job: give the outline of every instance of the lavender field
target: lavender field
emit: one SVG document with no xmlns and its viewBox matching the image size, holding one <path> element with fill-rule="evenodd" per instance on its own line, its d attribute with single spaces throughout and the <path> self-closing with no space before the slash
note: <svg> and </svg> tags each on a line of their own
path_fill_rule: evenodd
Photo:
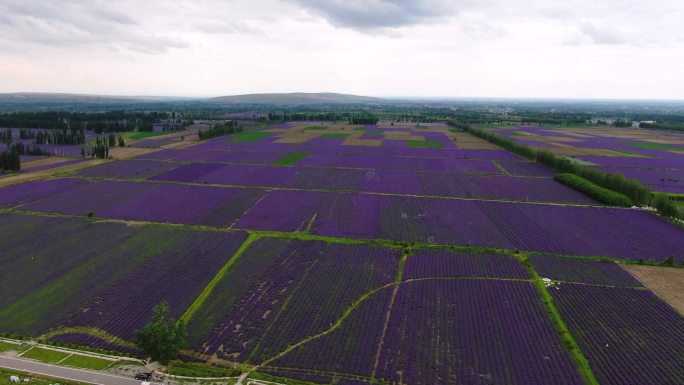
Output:
<svg viewBox="0 0 684 385">
<path fill-rule="evenodd" d="M 132 343 L 135 331 L 149 322 L 153 306 L 167 301 L 173 316 L 187 322 L 186 358 L 226 365 L 245 364 L 257 372 L 313 384 L 445 385 L 450 384 L 682 384 L 684 318 L 620 267 L 619 263 L 662 264 L 670 258 L 677 264 L 684 262 L 684 229 L 643 209 L 610 207 L 553 180 L 554 171 L 500 149 L 476 146 L 443 124 L 401 125 L 316 126 L 307 122 L 291 122 L 240 135 L 215 137 L 181 149 L 156 148 L 131 159 L 113 160 L 65 174 L 0 187 L 0 332 L 33 337 L 48 335 L 50 341 L 141 355 Z M 661 168 L 662 158 L 629 158 L 621 167 L 586 156 L 600 167 Z M 536 143 L 546 144 L 560 133 L 534 130 Z M 546 287 L 542 277 L 556 282 Z"/>
</svg>

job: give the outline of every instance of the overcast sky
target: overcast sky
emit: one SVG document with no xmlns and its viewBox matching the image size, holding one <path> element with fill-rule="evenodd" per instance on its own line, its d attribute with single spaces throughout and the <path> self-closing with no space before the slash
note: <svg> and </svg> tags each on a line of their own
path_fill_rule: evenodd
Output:
<svg viewBox="0 0 684 385">
<path fill-rule="evenodd" d="M 36 91 L 131 95 L 210 96 L 261 92 L 326 91 L 379 96 L 422 96 L 559 97 L 684 99 L 684 3 L 680 0 L 205 0 L 177 1 L 170 0 L 118 1 L 0 0 L 0 92 Z"/>
</svg>

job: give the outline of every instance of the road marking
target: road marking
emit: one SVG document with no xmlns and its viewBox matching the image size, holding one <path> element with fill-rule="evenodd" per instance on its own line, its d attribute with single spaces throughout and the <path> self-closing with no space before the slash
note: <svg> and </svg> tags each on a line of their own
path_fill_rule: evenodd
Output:
<svg viewBox="0 0 684 385">
<path fill-rule="evenodd" d="M 74 355 L 74 353 L 72 353 L 68 355 L 59 361 L 55 363 L 55 365 L 59 365 L 60 364 L 64 361 L 70 357 Z"/>
</svg>

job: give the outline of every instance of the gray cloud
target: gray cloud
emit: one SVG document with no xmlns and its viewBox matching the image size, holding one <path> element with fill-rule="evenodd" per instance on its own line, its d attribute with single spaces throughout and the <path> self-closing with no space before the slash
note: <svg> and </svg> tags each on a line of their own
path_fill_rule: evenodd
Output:
<svg viewBox="0 0 684 385">
<path fill-rule="evenodd" d="M 328 1 L 312 0 L 292 0 L 296 3 L 315 14 L 324 18 L 333 25 L 362 30 L 370 30 L 386 28 L 394 28 L 419 24 L 455 13 L 453 2 L 438 0 L 332 0 Z"/>
<path fill-rule="evenodd" d="M 38 0 L 34 1 L 8 0 L 0 4 L 0 12 L 3 16 L 0 20 L 0 40 L 4 39 L 7 44 L 23 45 L 27 43 L 55 47 L 82 46 L 97 47 L 108 49 L 121 49 L 146 53 L 162 53 L 171 48 L 179 48 L 188 45 L 180 40 L 148 32 L 135 18 L 117 8 L 116 4 L 100 1 L 86 1 L 74 0 L 60 1 Z"/>
<path fill-rule="evenodd" d="M 617 29 L 602 26 L 602 27 L 597 26 L 596 24 L 590 21 L 585 21 L 580 24 L 578 28 L 581 33 L 590 40 L 591 44 L 608 45 L 624 44 L 628 43 L 628 39 L 616 30 Z"/>
</svg>

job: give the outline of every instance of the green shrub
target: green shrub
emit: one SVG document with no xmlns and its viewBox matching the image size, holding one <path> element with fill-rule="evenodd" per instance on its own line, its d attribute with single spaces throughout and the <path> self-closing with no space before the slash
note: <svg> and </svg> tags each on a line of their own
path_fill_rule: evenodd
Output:
<svg viewBox="0 0 684 385">
<path fill-rule="evenodd" d="M 681 213 L 680 213 L 678 208 L 674 201 L 670 200 L 667 194 L 661 193 L 655 193 L 652 198 L 651 205 L 653 207 L 658 211 L 658 213 L 666 217 L 675 218 L 681 217 Z"/>
<path fill-rule="evenodd" d="M 600 202 L 608 205 L 628 207 L 633 206 L 633 201 L 626 196 L 617 192 L 604 188 L 595 184 L 588 180 L 573 174 L 565 173 L 555 175 L 554 179 L 560 182 L 586 194 Z"/>
</svg>

